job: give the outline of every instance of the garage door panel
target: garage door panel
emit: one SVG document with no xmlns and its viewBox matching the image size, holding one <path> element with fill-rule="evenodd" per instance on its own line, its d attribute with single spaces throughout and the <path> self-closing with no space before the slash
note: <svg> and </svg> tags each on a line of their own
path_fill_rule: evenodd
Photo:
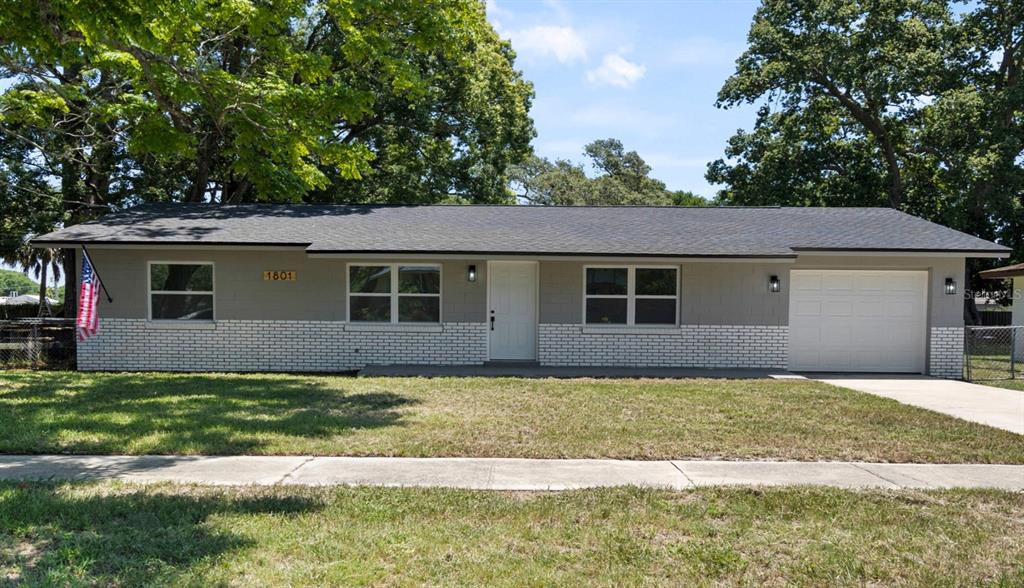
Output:
<svg viewBox="0 0 1024 588">
<path fill-rule="evenodd" d="M 821 345 L 826 348 L 844 348 L 851 338 L 853 330 L 851 326 L 845 325 L 838 325 L 827 329 L 821 329 L 820 340 Z"/>
<path fill-rule="evenodd" d="M 882 294 L 886 289 L 886 285 L 884 277 L 876 275 L 867 275 L 857 284 L 857 294 Z"/>
<path fill-rule="evenodd" d="M 893 353 L 901 353 L 900 349 L 909 348 L 915 348 L 916 345 L 923 344 L 922 339 L 917 333 L 910 332 L 906 330 L 893 330 L 888 333 L 890 347 L 894 349 Z"/>
<path fill-rule="evenodd" d="M 820 363 L 836 366 L 835 370 L 840 371 L 851 369 L 851 358 L 850 354 L 844 351 L 836 350 L 823 350 L 817 353 Z M 815 369 L 812 366 L 805 369 Z"/>
<path fill-rule="evenodd" d="M 850 356 L 849 365 L 862 366 L 869 368 L 874 368 L 884 363 L 884 355 L 876 350 L 855 350 Z"/>
<path fill-rule="evenodd" d="M 902 293 L 910 296 L 914 296 L 917 294 L 919 287 L 919 281 L 913 276 L 900 276 L 892 276 L 889 287 L 887 288 L 888 292 L 896 294 Z"/>
<path fill-rule="evenodd" d="M 820 346 L 820 336 L 821 330 L 816 327 L 801 327 L 791 328 L 791 335 L 798 343 L 802 349 L 815 349 Z"/>
<path fill-rule="evenodd" d="M 798 283 L 796 282 L 791 282 L 791 292 L 817 292 L 821 290 L 821 275 L 814 275 L 812 276 L 807 276 Z"/>
<path fill-rule="evenodd" d="M 875 301 L 860 300 L 854 303 L 855 311 L 855 315 L 859 318 L 863 319 L 882 318 L 887 314 L 883 305 Z"/>
<path fill-rule="evenodd" d="M 878 332 L 880 325 L 860 322 L 852 327 L 851 338 L 842 342 L 843 345 L 856 345 L 856 342 L 873 341 L 880 337 L 884 338 L 887 334 Z"/>
<path fill-rule="evenodd" d="M 853 312 L 853 306 L 851 302 L 846 300 L 830 300 L 826 299 L 821 303 L 822 309 L 821 313 L 823 317 L 838 317 L 847 318 L 852 316 Z"/>
<path fill-rule="evenodd" d="M 821 278 L 822 289 L 829 292 L 852 292 L 854 289 L 854 282 L 852 277 L 838 274 L 826 274 Z"/>
<path fill-rule="evenodd" d="M 922 372 L 924 368 L 927 291 L 927 272 L 839 270 L 791 270 L 790 328 L 790 368 L 795 370 L 828 371 Z"/>
<path fill-rule="evenodd" d="M 806 300 L 808 301 L 802 301 L 793 305 L 791 312 L 796 315 L 817 317 L 821 315 L 822 310 L 820 301 Z"/>
</svg>

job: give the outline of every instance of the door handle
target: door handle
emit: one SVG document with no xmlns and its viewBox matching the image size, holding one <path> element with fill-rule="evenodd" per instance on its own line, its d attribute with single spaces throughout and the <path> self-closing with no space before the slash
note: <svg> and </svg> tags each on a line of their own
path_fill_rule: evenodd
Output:
<svg viewBox="0 0 1024 588">
<path fill-rule="evenodd" d="M 490 330 L 493 331 L 494 331 L 495 325 L 495 316 L 491 315 L 493 316 L 490 316 Z"/>
</svg>

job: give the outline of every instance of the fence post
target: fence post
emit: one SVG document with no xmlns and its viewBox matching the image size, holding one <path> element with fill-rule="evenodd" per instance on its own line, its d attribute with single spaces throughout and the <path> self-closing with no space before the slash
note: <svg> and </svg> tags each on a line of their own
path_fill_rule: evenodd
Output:
<svg viewBox="0 0 1024 588">
<path fill-rule="evenodd" d="M 1016 341 L 1018 333 L 1016 332 L 1016 328 L 1012 327 L 1010 329 L 1010 380 L 1016 379 L 1015 371 L 1016 359 Z"/>
<path fill-rule="evenodd" d="M 966 381 L 973 381 L 972 375 L 971 356 L 971 343 L 972 337 L 971 335 L 972 331 L 970 326 L 966 326 L 964 330 L 965 341 L 964 348 L 966 371 Z"/>
</svg>

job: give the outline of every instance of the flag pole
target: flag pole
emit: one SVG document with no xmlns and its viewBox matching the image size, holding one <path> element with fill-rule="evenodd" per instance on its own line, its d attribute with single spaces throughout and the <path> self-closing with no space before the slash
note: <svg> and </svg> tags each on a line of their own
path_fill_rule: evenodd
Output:
<svg viewBox="0 0 1024 588">
<path fill-rule="evenodd" d="M 93 273 L 95 274 L 97 279 L 100 283 L 102 289 L 106 296 L 109 304 L 113 302 L 112 298 L 106 288 L 105 284 L 97 270 L 96 266 L 91 260 L 91 258 L 88 253 L 86 246 L 83 244 L 81 245 L 84 255 L 89 258 Z"/>
</svg>

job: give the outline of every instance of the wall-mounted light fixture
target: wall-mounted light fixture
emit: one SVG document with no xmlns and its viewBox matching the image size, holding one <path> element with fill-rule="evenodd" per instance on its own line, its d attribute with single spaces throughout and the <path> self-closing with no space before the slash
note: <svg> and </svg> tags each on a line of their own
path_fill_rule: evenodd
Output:
<svg viewBox="0 0 1024 588">
<path fill-rule="evenodd" d="M 476 282 L 477 276 L 476 265 L 472 264 L 468 266 L 467 275 L 467 280 L 470 282 Z"/>
<path fill-rule="evenodd" d="M 777 275 L 773 275 L 769 277 L 768 286 L 768 291 L 771 293 L 779 293 L 781 290 L 781 281 Z"/>
<path fill-rule="evenodd" d="M 945 295 L 955 295 L 957 292 L 957 287 L 956 280 L 953 278 L 949 277 L 945 279 Z"/>
</svg>

